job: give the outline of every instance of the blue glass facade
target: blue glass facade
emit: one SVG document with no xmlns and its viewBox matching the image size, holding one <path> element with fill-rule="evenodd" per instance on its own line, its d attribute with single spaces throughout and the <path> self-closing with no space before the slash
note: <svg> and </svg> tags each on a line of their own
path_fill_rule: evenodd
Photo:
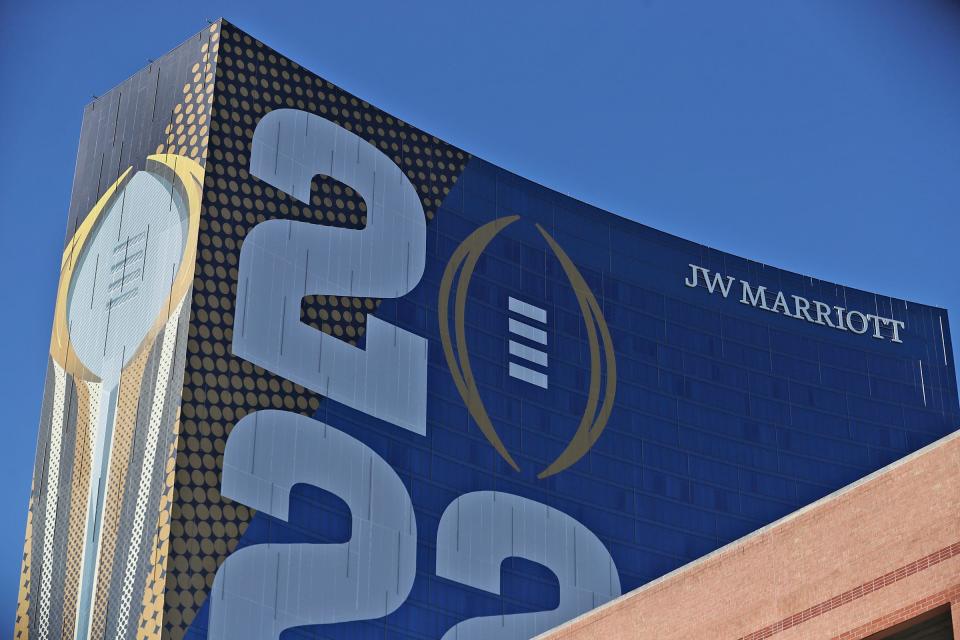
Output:
<svg viewBox="0 0 960 640">
<path fill-rule="evenodd" d="M 502 597 L 436 576 L 436 534 L 442 512 L 459 496 L 474 491 L 504 492 L 530 498 L 572 516 L 600 538 L 615 562 L 625 593 L 775 520 L 949 433 L 958 422 L 957 394 L 945 311 L 852 289 L 773 268 L 673 237 L 562 196 L 478 159 L 471 159 L 427 229 L 427 268 L 419 285 L 408 296 L 382 302 L 376 317 L 429 339 L 428 429 L 423 437 L 325 399 L 315 417 L 366 443 L 397 471 L 411 496 L 419 529 L 416 581 L 408 599 L 397 611 L 377 620 L 289 629 L 283 638 L 437 638 L 466 618 L 545 610 L 557 607 L 559 587 L 550 570 L 519 557 L 507 561 L 502 568 Z M 438 318 L 438 290 L 453 253 L 473 231 L 495 219 L 516 215 L 521 218 L 498 234 L 478 259 L 466 300 L 466 347 L 484 405 L 519 471 L 502 459 L 474 423 L 443 356 Z M 536 475 L 566 448 L 587 405 L 590 358 L 584 320 L 569 280 L 535 226 L 546 228 L 577 266 L 602 309 L 616 353 L 616 401 L 607 426 L 586 455 L 566 470 L 542 480 Z M 240 543 L 345 542 L 351 535 L 347 505 L 330 494 L 301 484 L 293 493 L 289 522 L 258 513 Z M 900 343 L 808 322 L 740 303 L 740 279 L 757 286 L 904 321 Z M 546 347 L 508 332 L 510 297 L 546 310 Z M 547 352 L 548 366 L 529 366 L 549 377 L 547 389 L 508 375 L 511 338 Z M 685 285 L 693 264 L 737 278 L 729 298 Z M 203 637 L 204 606 L 193 628 L 194 637 Z"/>
</svg>

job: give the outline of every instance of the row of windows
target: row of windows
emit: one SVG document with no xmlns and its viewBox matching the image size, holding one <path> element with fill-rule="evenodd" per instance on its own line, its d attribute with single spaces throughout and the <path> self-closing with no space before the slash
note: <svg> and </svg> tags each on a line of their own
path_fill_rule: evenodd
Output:
<svg viewBox="0 0 960 640">
<path fill-rule="evenodd" d="M 909 380 L 908 385 L 870 373 L 859 373 L 801 359 L 773 351 L 756 349 L 728 340 L 721 340 L 693 332 L 677 325 L 663 323 L 665 344 L 611 327 L 621 366 L 627 376 L 635 374 L 652 388 L 662 387 L 660 370 L 671 369 L 698 378 L 740 390 L 784 400 L 789 400 L 789 388 L 798 391 L 806 404 L 833 411 L 843 411 L 843 397 L 829 390 L 843 391 L 873 398 L 882 398 L 933 410 L 951 409 L 956 403 L 948 379 L 942 389 L 936 368 L 924 367 L 925 376 L 921 387 L 918 365 L 903 377 Z M 471 308 L 471 330 L 467 337 L 472 359 L 487 359 L 494 368 L 506 357 L 506 330 L 496 331 L 496 325 L 505 325 L 506 315 L 481 308 Z M 588 361 L 582 322 L 577 318 L 575 335 L 553 328 L 547 349 L 554 354 L 553 361 L 572 363 L 575 367 L 557 367 L 561 375 L 574 376 Z M 385 304 L 377 314 L 381 319 L 397 323 L 416 332 L 433 334 L 437 329 L 425 320 L 427 308 L 415 316 L 412 312 L 417 306 L 406 300 L 393 306 Z M 576 316 L 559 313 L 560 320 L 551 324 L 562 327 L 564 318 Z M 746 368 L 775 374 L 773 378 Z M 655 363 L 660 367 L 649 367 L 639 360 Z M 790 379 L 808 384 L 806 389 Z M 577 354 L 577 360 L 570 360 L 570 354 Z"/>
<path fill-rule="evenodd" d="M 821 379 L 835 383 L 828 386 L 804 383 L 747 370 L 666 347 L 657 346 L 654 364 L 618 356 L 618 406 L 639 410 L 662 402 L 669 417 L 675 417 L 674 401 L 694 401 L 759 420 L 785 425 L 792 425 L 794 413 L 815 410 L 817 417 L 826 421 L 839 417 L 922 430 L 939 428 L 953 400 L 951 393 L 927 384 L 921 397 L 919 389 L 878 379 L 857 379 L 841 371 L 820 366 Z M 551 352 L 562 356 L 551 358 L 551 384 L 557 394 L 518 386 L 506 373 L 506 337 L 491 337 L 486 349 L 471 349 L 471 365 L 494 411 L 505 395 L 527 403 L 554 403 L 557 395 L 565 396 L 571 412 L 581 411 L 585 398 L 588 356 L 584 342 L 558 340 Z M 444 358 L 440 349 L 431 349 L 430 357 L 433 364 L 430 387 L 447 384 Z M 796 364 L 784 357 L 767 355 L 778 370 L 787 371 Z M 482 331 L 467 338 L 469 342 L 482 342 Z M 501 354 L 499 359 L 488 356 L 492 350 Z M 851 380 L 859 383 L 849 385 L 850 393 L 843 389 Z M 900 405 L 878 399 L 899 400 Z M 859 398 L 858 393 L 872 395 Z M 573 355 L 581 359 L 571 361 Z"/>
</svg>

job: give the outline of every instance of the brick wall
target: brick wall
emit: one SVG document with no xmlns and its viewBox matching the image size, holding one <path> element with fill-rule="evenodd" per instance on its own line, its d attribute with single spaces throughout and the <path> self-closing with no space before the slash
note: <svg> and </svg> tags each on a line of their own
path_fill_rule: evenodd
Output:
<svg viewBox="0 0 960 640">
<path fill-rule="evenodd" d="M 825 639 L 859 640 L 936 609 L 952 606 L 955 636 L 960 639 L 960 430 L 862 480 L 720 550 L 542 636 L 551 640 L 589 638 L 655 638 L 659 640 L 699 638 L 746 640 L 810 640 Z"/>
</svg>

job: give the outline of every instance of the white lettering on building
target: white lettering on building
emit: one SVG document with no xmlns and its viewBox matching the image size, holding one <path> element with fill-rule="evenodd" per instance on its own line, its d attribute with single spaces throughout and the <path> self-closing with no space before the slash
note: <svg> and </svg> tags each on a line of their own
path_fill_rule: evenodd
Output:
<svg viewBox="0 0 960 640">
<path fill-rule="evenodd" d="M 871 332 L 873 338 L 882 340 L 887 339 L 901 344 L 900 331 L 906 326 L 903 321 L 828 304 L 801 296 L 769 291 L 765 286 L 754 286 L 745 280 L 739 280 L 742 288 L 739 303 L 808 322 L 861 335 Z M 692 288 L 703 286 L 710 294 L 719 293 L 727 299 L 736 279 L 732 276 L 723 276 L 698 265 L 690 264 L 691 272 L 683 281 L 686 286 Z"/>
</svg>

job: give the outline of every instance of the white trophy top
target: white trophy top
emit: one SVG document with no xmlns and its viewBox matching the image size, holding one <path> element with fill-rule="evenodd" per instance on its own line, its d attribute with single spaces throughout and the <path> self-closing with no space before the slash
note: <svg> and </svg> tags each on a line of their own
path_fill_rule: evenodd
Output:
<svg viewBox="0 0 960 640">
<path fill-rule="evenodd" d="M 183 255 L 187 234 L 188 208 L 179 191 L 163 176 L 144 170 L 136 173 L 116 196 L 97 222 L 77 264 L 68 296 L 67 321 L 73 349 L 85 367 L 102 378 L 112 378 L 134 356 L 169 297 L 173 280 Z"/>
</svg>

